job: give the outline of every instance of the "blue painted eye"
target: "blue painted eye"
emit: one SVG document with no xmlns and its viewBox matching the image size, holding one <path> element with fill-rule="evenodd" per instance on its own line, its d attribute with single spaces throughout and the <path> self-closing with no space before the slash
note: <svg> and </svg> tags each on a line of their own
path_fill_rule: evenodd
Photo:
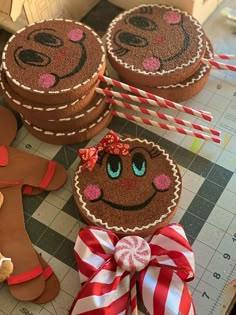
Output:
<svg viewBox="0 0 236 315">
<path fill-rule="evenodd" d="M 112 179 L 116 179 L 120 177 L 122 170 L 122 162 L 120 156 L 116 155 L 110 155 L 107 160 L 106 168 L 108 176 Z"/>
<path fill-rule="evenodd" d="M 146 172 L 147 164 L 146 160 L 143 154 L 139 152 L 138 152 L 134 154 L 132 160 L 132 168 L 135 175 L 140 177 L 144 176 Z"/>
</svg>

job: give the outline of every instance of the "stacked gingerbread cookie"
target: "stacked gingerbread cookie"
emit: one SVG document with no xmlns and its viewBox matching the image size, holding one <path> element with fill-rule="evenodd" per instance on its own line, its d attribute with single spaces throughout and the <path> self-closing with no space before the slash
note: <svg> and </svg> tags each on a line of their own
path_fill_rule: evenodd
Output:
<svg viewBox="0 0 236 315">
<path fill-rule="evenodd" d="M 178 102 L 188 99 L 198 93 L 203 87 L 206 82 L 210 72 L 210 66 L 202 63 L 201 58 L 212 58 L 213 54 L 212 46 L 207 38 L 201 25 L 188 13 L 172 7 L 154 4 L 155 5 L 142 5 L 122 13 L 112 21 L 107 31 L 106 42 L 108 58 L 112 66 L 118 73 L 122 81 L 156 95 Z"/>
<path fill-rule="evenodd" d="M 1 81 L 1 88 L 6 99 L 13 109 L 20 113 L 24 126 L 36 137 L 47 142 L 57 144 L 67 144 L 76 143 L 90 139 L 98 133 L 110 122 L 111 116 L 109 106 L 103 97 L 96 94 L 95 89 L 99 84 L 98 75 L 105 72 L 105 50 L 99 36 L 90 28 L 82 23 L 69 20 L 56 19 L 35 23 L 22 29 L 12 36 L 5 47 L 2 58 Z"/>
</svg>

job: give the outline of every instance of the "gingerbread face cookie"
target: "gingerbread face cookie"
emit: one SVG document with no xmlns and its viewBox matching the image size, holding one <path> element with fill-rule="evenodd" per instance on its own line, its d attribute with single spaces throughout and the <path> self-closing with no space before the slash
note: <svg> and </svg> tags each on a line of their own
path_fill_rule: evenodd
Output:
<svg viewBox="0 0 236 315">
<path fill-rule="evenodd" d="M 130 234 L 134 234 L 144 236 L 150 234 L 159 227 L 166 225 L 173 215 L 179 199 L 181 190 L 181 178 L 177 165 L 165 150 L 156 145 L 152 142 L 135 138 L 125 138 L 120 140 L 120 144 L 125 144 L 129 146 L 129 156 L 108 153 L 105 151 L 101 151 L 98 156 L 98 160 L 92 170 L 84 169 L 83 164 L 80 164 L 75 174 L 74 187 L 74 195 L 81 214 L 90 225 L 96 225 L 111 230 L 119 235 Z"/>
<path fill-rule="evenodd" d="M 123 74 L 129 71 L 133 72 L 132 82 L 135 82 L 134 75 L 148 75 L 152 77 L 159 76 L 157 79 L 161 85 L 165 84 L 160 81 L 164 77 L 169 77 L 169 83 L 172 83 L 172 74 L 177 71 L 183 80 L 188 76 L 194 72 L 195 66 L 199 64 L 201 58 L 204 54 L 205 48 L 205 41 L 204 32 L 198 22 L 187 13 L 174 8 L 161 5 L 143 5 L 136 8 L 126 11 L 113 20 L 108 29 L 107 36 L 107 47 L 109 60 L 119 74 Z"/>
<path fill-rule="evenodd" d="M 105 51 L 100 38 L 91 28 L 82 23 L 70 20 L 56 19 L 34 23 L 22 29 L 12 36 L 4 48 L 3 57 L 3 69 L 9 83 L 18 94 L 33 101 L 39 102 L 37 96 L 42 100 L 46 100 L 45 95 L 52 95 L 55 103 L 61 99 L 55 101 L 55 97 L 60 93 L 67 94 L 64 97 L 72 99 L 76 95 L 70 95 L 74 90 L 74 94 L 83 93 L 89 89 L 97 80 L 98 73 L 102 72 L 105 68 Z"/>
</svg>

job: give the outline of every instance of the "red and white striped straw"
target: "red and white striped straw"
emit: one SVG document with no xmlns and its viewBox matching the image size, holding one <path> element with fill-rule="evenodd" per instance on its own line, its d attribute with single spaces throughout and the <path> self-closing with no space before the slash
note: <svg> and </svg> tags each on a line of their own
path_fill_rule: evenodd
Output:
<svg viewBox="0 0 236 315">
<path fill-rule="evenodd" d="M 203 63 L 210 65 L 214 68 L 220 70 L 225 70 L 236 71 L 236 67 L 235 65 L 231 65 L 215 61 L 216 60 L 203 58 L 201 59 Z"/>
<path fill-rule="evenodd" d="M 201 133 L 195 132 L 182 128 L 165 124 L 150 120 L 146 118 L 137 117 L 130 114 L 114 111 L 112 111 L 112 114 L 115 116 L 126 119 L 131 121 L 140 122 L 148 125 L 155 126 L 156 126 L 163 129 L 180 133 L 182 134 L 191 136 L 199 138 L 204 140 L 216 142 L 214 143 L 220 143 L 221 141 L 221 139 L 217 137 L 206 135 Z"/>
<path fill-rule="evenodd" d="M 214 58 L 217 59 L 231 60 L 235 60 L 236 58 L 236 54 L 214 54 Z"/>
<path fill-rule="evenodd" d="M 130 295 L 131 311 L 131 315 L 138 315 L 138 307 L 137 298 L 136 281 L 136 274 L 134 271 L 131 275 L 130 290 Z"/>
<path fill-rule="evenodd" d="M 151 99 L 146 98 L 144 97 L 136 96 L 119 92 L 113 91 L 106 89 L 96 88 L 96 92 L 100 94 L 106 95 L 112 97 L 116 97 L 118 98 L 136 102 L 155 106 L 159 106 L 165 108 L 171 108 L 165 103 L 164 103 Z M 211 115 L 203 113 L 187 107 L 185 107 L 175 103 L 177 105 L 182 107 L 177 108 L 179 109 L 177 110 L 196 116 L 202 118 L 208 121 L 212 121 L 213 117 Z"/>
<path fill-rule="evenodd" d="M 142 96 L 148 99 L 155 100 L 157 105 L 162 106 L 159 104 L 164 104 L 166 108 L 171 108 L 188 113 L 189 114 L 200 117 L 211 122 L 212 118 L 212 116 L 209 120 L 209 115 L 210 117 L 211 113 L 200 110 L 198 110 L 192 109 L 188 107 L 171 101 L 153 94 L 137 88 L 114 79 L 109 78 L 105 76 L 100 75 L 98 76 L 99 80 L 103 81 L 111 85 L 118 87 L 135 94 L 141 96 Z M 207 114 L 207 117 L 203 116 Z"/>
<path fill-rule="evenodd" d="M 220 136 L 220 131 L 210 128 L 194 123 L 181 119 L 177 117 L 173 117 L 160 112 L 153 111 L 139 106 L 132 105 L 132 104 L 121 101 L 116 100 L 111 98 L 107 98 L 107 101 L 112 104 L 116 105 L 120 107 L 125 108 L 146 114 L 151 116 L 158 117 L 163 120 L 165 120 L 185 126 L 190 127 L 197 130 L 205 132 L 210 133 L 216 136 Z"/>
</svg>

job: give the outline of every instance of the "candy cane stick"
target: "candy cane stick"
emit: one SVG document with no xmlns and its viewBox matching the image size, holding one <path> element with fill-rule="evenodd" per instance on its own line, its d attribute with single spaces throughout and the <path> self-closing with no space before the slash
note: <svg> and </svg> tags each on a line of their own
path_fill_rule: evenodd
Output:
<svg viewBox="0 0 236 315">
<path fill-rule="evenodd" d="M 96 88 L 97 93 L 109 96 L 113 96 L 119 98 L 146 104 L 150 105 L 159 106 L 165 108 L 169 108 L 171 107 L 166 104 L 152 99 L 143 98 L 145 97 L 136 96 L 129 94 L 122 93 L 109 90 L 106 89 Z M 179 105 L 179 104 L 175 103 L 175 107 L 176 106 L 178 105 L 178 110 L 204 119 L 208 121 L 212 121 L 213 117 L 211 115 L 203 113 L 187 107 Z"/>
<path fill-rule="evenodd" d="M 211 115 L 211 113 L 199 110 L 194 110 L 190 108 L 171 101 L 153 94 L 137 88 L 127 84 L 121 82 L 114 79 L 109 78 L 105 76 L 99 75 L 99 80 L 103 81 L 111 85 L 121 88 L 125 90 L 133 93 L 137 95 L 142 96 L 149 99 L 157 101 L 157 105 L 162 106 L 159 104 L 163 104 L 166 105 L 165 107 L 173 108 L 180 111 L 183 111 L 189 114 L 193 115 L 197 112 L 203 113 L 209 115 Z M 204 119 L 206 118 L 199 116 Z"/>
<path fill-rule="evenodd" d="M 130 285 L 131 293 L 130 291 L 131 297 L 131 315 L 138 315 L 138 307 L 137 298 L 136 281 L 136 274 L 135 272 L 131 274 L 131 281 Z"/>
<path fill-rule="evenodd" d="M 220 70 L 225 70 L 236 71 L 236 66 L 222 63 L 220 62 L 214 61 L 216 60 L 203 58 L 201 59 L 203 63 L 210 65 L 214 68 Z"/>
<path fill-rule="evenodd" d="M 236 59 L 236 55 L 230 54 L 214 54 L 214 58 L 217 59 L 232 60 Z"/>
<path fill-rule="evenodd" d="M 109 98 L 106 98 L 108 102 L 123 108 L 125 108 L 146 114 L 151 116 L 158 117 L 163 120 L 165 120 L 176 123 L 180 125 L 186 126 L 189 127 L 205 132 L 210 133 L 216 136 L 220 136 L 220 131 L 210 128 L 194 123 L 181 119 L 177 117 L 173 117 L 160 112 L 153 111 L 142 107 L 133 105 L 129 103 L 124 102 Z"/>
<path fill-rule="evenodd" d="M 205 140 L 212 141 L 218 143 L 222 142 L 221 141 L 221 139 L 217 137 L 214 137 L 200 133 L 191 131 L 186 129 L 180 128 L 178 127 L 165 124 L 154 121 L 148 119 L 135 116 L 125 113 L 114 111 L 112 111 L 112 114 L 115 116 L 126 119 L 131 121 L 140 122 L 148 125 L 155 126 L 156 126 L 163 129 L 171 131 L 175 131 L 175 132 L 187 135 L 192 136 Z"/>
</svg>

